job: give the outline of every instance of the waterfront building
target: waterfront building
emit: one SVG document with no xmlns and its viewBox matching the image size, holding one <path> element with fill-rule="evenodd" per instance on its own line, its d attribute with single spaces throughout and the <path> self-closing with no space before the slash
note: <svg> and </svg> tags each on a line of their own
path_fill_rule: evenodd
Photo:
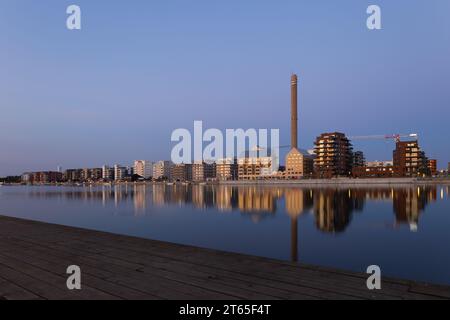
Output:
<svg viewBox="0 0 450 320">
<path fill-rule="evenodd" d="M 237 180 L 238 178 L 238 168 L 237 159 L 235 158 L 223 158 L 225 159 L 221 159 L 217 160 L 216 165 L 216 178 L 220 181 L 224 181 Z"/>
<path fill-rule="evenodd" d="M 169 161 L 157 161 L 153 166 L 153 179 L 159 180 L 162 179 L 166 179 L 170 180 L 171 170 L 172 163 Z"/>
<path fill-rule="evenodd" d="M 170 178 L 172 181 L 179 182 L 183 182 L 192 181 L 192 164 L 176 164 L 171 167 L 171 171 Z"/>
<path fill-rule="evenodd" d="M 429 159 L 427 164 L 429 172 L 431 175 L 432 176 L 436 176 L 438 172 L 437 167 L 437 160 L 433 159 Z"/>
<path fill-rule="evenodd" d="M 367 162 L 367 167 L 393 167 L 393 161 L 391 160 L 387 161 L 371 161 Z"/>
<path fill-rule="evenodd" d="M 44 171 L 42 172 L 37 172 L 25 173 L 21 175 L 22 182 L 27 183 L 38 184 L 55 183 L 62 182 L 63 178 L 63 174 L 61 172 L 49 171 Z"/>
<path fill-rule="evenodd" d="M 205 181 L 216 178 L 216 164 L 214 163 L 198 162 L 199 163 L 194 163 L 192 166 L 192 181 L 195 182 L 200 182 Z"/>
<path fill-rule="evenodd" d="M 89 179 L 92 181 L 98 181 L 102 179 L 103 173 L 103 172 L 102 168 L 91 168 L 89 171 Z"/>
<path fill-rule="evenodd" d="M 151 178 L 153 174 L 153 163 L 149 161 L 145 160 L 136 160 L 134 163 L 134 173 L 142 178 L 147 179 Z"/>
<path fill-rule="evenodd" d="M 306 177 L 310 177 L 313 175 L 314 167 L 314 155 L 309 154 L 307 151 L 296 149 L 298 148 L 292 148 L 286 157 L 286 162 L 285 175 L 286 179 L 298 179 Z"/>
<path fill-rule="evenodd" d="M 205 181 L 205 164 L 202 162 L 198 163 L 194 163 L 192 166 L 192 181 L 196 182 L 200 182 Z"/>
<path fill-rule="evenodd" d="M 388 178 L 394 176 L 394 170 L 393 161 L 374 161 L 370 162 L 367 162 L 367 164 L 363 166 L 354 166 L 352 169 L 352 176 L 355 178 Z"/>
<path fill-rule="evenodd" d="M 427 175 L 429 174 L 428 165 L 428 161 L 423 151 L 421 151 L 418 141 L 400 141 L 396 143 L 396 148 L 393 153 L 394 165 L 394 172 L 396 176 L 403 177 L 414 177 Z"/>
<path fill-rule="evenodd" d="M 351 174 L 353 157 L 352 146 L 348 138 L 343 133 L 336 132 L 332 133 L 324 133 L 317 137 L 315 144 L 315 152 L 316 156 L 314 163 L 315 175 L 319 178 L 327 178 L 348 176 Z"/>
<path fill-rule="evenodd" d="M 118 181 L 123 180 L 127 177 L 128 173 L 128 168 L 120 165 L 115 165 L 114 168 L 114 180 Z"/>
<path fill-rule="evenodd" d="M 32 173 L 26 172 L 21 175 L 21 182 L 26 183 L 32 183 Z"/>
<path fill-rule="evenodd" d="M 393 177 L 394 175 L 394 167 L 392 166 L 365 166 L 361 167 L 354 167 L 352 170 L 352 176 L 355 178 L 386 178 Z"/>
<path fill-rule="evenodd" d="M 81 169 L 81 172 L 80 181 L 84 182 L 91 181 L 96 181 L 101 180 L 103 175 L 103 171 L 102 168 L 84 168 L 86 169 Z"/>
<path fill-rule="evenodd" d="M 67 169 L 69 170 L 65 170 L 63 176 L 63 180 L 67 182 L 78 182 L 82 181 L 83 171 L 83 169 Z"/>
<path fill-rule="evenodd" d="M 114 180 L 114 168 L 109 167 L 109 166 L 106 165 L 102 167 L 102 179 L 105 181 L 109 181 Z"/>
<path fill-rule="evenodd" d="M 353 168 L 358 167 L 362 167 L 366 166 L 366 161 L 364 153 L 361 151 L 356 151 L 353 153 L 352 166 Z"/>
<path fill-rule="evenodd" d="M 273 161 L 272 157 L 255 157 L 246 157 L 237 159 L 238 167 L 238 180 L 255 180 L 267 178 L 272 177 L 273 174 L 272 169 L 272 165 Z"/>
</svg>

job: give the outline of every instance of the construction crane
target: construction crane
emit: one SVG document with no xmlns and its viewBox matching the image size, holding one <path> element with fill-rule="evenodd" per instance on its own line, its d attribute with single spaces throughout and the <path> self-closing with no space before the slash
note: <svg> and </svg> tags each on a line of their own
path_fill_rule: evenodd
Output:
<svg viewBox="0 0 450 320">
<path fill-rule="evenodd" d="M 350 140 L 395 140 L 396 142 L 400 142 L 402 138 L 411 138 L 415 140 L 418 140 L 419 136 L 415 133 L 411 134 L 402 134 L 382 135 L 377 135 L 361 136 L 357 136 L 349 137 Z"/>
</svg>

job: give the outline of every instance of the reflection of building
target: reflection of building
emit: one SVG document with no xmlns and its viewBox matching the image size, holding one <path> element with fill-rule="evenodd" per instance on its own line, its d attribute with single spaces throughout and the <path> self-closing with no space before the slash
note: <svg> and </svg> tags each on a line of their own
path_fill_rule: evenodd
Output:
<svg viewBox="0 0 450 320">
<path fill-rule="evenodd" d="M 396 148 L 393 153 L 394 159 L 394 171 L 396 176 L 405 177 L 414 177 L 422 175 L 426 175 L 428 171 L 427 164 L 427 160 L 424 153 L 421 150 L 417 141 L 401 141 L 396 143 Z"/>
<path fill-rule="evenodd" d="M 291 188 L 293 189 L 286 189 L 284 193 L 286 206 L 286 210 L 287 214 L 291 217 L 297 217 L 313 206 L 312 192 L 308 190 L 301 189 L 297 189 Z"/>
<path fill-rule="evenodd" d="M 393 204 L 396 217 L 396 222 L 399 224 L 408 224 L 413 232 L 418 229 L 419 217 L 421 213 L 425 208 L 429 201 L 435 201 L 437 198 L 437 191 L 436 187 L 416 187 L 418 188 L 399 189 L 393 191 Z"/>
<path fill-rule="evenodd" d="M 316 158 L 314 163 L 315 167 L 315 172 L 318 178 L 329 178 L 350 175 L 352 166 L 352 145 L 346 136 L 342 133 L 335 132 L 333 133 L 325 133 L 316 138 L 315 147 Z"/>
<path fill-rule="evenodd" d="M 276 208 L 275 198 L 270 189 L 259 188 L 253 187 L 248 187 L 244 188 L 238 188 L 238 206 L 241 211 L 246 212 L 256 212 L 260 211 L 275 212 Z"/>
<path fill-rule="evenodd" d="M 241 211 L 243 216 L 257 223 L 265 219 L 274 217 L 276 213 L 285 212 L 290 220 L 291 228 L 291 257 L 294 262 L 298 259 L 297 235 L 300 216 L 305 213 L 314 213 L 315 224 L 318 230 L 328 233 L 337 233 L 345 231 L 350 224 L 354 215 L 364 209 L 366 201 L 372 200 L 392 204 L 396 225 L 408 225 L 412 231 L 416 231 L 420 221 L 420 217 L 429 203 L 448 197 L 450 187 L 427 186 L 404 188 L 399 187 L 381 188 L 357 188 L 353 189 L 335 188 L 308 189 L 284 187 L 260 187 L 217 185 L 180 185 L 154 184 L 150 187 L 143 184 L 135 184 L 131 186 L 123 184 L 95 186 L 86 188 L 66 188 L 62 192 L 46 191 L 40 191 L 30 192 L 30 197 L 59 198 L 69 201 L 77 201 L 82 200 L 86 203 L 97 201 L 107 208 L 112 204 L 121 209 L 120 214 L 131 214 L 129 208 L 134 208 L 134 215 L 145 215 L 147 211 L 152 212 L 151 206 L 175 205 L 180 207 L 187 206 L 204 209 L 209 208 L 216 208 L 207 214 L 215 214 L 221 211 L 228 211 L 230 215 Z M 384 216 L 377 218 L 384 221 Z M 308 219 L 310 215 L 303 216 Z"/>
<path fill-rule="evenodd" d="M 194 185 L 193 187 L 192 185 L 192 202 L 195 207 L 200 208 L 204 208 L 206 207 L 205 200 L 205 194 L 203 186 L 198 185 Z"/>
<path fill-rule="evenodd" d="M 167 189 L 168 187 L 164 184 L 154 184 L 152 190 L 152 199 L 153 205 L 159 206 L 163 206 L 166 202 Z"/>
<path fill-rule="evenodd" d="M 134 174 L 135 174 L 141 177 L 141 178 L 148 179 L 151 177 L 152 177 L 153 171 L 153 163 L 149 161 L 143 160 L 136 160 L 134 163 Z"/>
<path fill-rule="evenodd" d="M 236 205 L 235 193 L 235 188 L 227 186 L 222 185 L 218 185 L 216 189 L 216 207 L 221 211 L 231 211 Z"/>
<path fill-rule="evenodd" d="M 134 204 L 135 214 L 138 215 L 143 214 L 145 213 L 146 205 L 146 185 L 142 184 L 144 185 L 135 185 L 134 188 L 133 192 L 134 198 Z"/>
<path fill-rule="evenodd" d="M 351 220 L 353 210 L 362 210 L 364 203 L 364 199 L 350 191 L 329 189 L 325 189 L 315 193 L 314 196 L 314 207 L 316 219 L 316 224 L 318 229 L 325 232 L 343 232 L 347 227 Z"/>
</svg>

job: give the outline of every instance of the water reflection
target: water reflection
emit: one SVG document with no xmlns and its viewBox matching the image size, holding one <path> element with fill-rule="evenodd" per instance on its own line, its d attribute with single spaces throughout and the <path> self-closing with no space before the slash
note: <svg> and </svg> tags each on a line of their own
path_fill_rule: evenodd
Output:
<svg viewBox="0 0 450 320">
<path fill-rule="evenodd" d="M 244 216 L 251 218 L 253 222 L 257 223 L 280 212 L 287 214 L 291 219 L 293 226 L 297 223 L 299 216 L 308 213 L 314 213 L 316 229 L 326 233 L 340 233 L 345 231 L 351 223 L 354 214 L 364 211 L 366 201 L 375 201 L 392 202 L 395 218 L 394 226 L 407 225 L 414 231 L 418 229 L 420 217 L 428 204 L 439 199 L 449 198 L 449 187 L 433 186 L 382 188 L 331 188 L 313 189 L 278 187 L 234 186 L 213 186 L 195 185 L 191 186 L 179 185 L 170 186 L 161 184 L 149 185 L 124 185 L 93 187 L 44 190 L 35 189 L 27 193 L 28 197 L 50 198 L 60 198 L 85 202 L 94 201 L 101 201 L 104 207 L 112 203 L 115 207 L 132 202 L 135 215 L 145 215 L 147 208 L 168 206 L 175 205 L 181 207 L 191 206 L 199 210 L 214 208 L 221 212 L 229 212 L 238 211 Z"/>
<path fill-rule="evenodd" d="M 328 188 L 297 188 L 277 186 L 235 186 L 140 184 L 114 186 L 72 187 L 37 187 L 3 188 L 0 192 L 0 212 L 10 212 L 21 217 L 86 228 L 241 253 L 343 268 L 355 270 L 368 261 L 378 261 L 395 276 L 427 281 L 432 280 L 448 283 L 450 274 L 440 272 L 444 267 L 448 269 L 450 262 L 447 252 L 439 245 L 448 242 L 449 209 L 449 186 L 439 186 Z M 442 261 L 443 267 L 435 266 L 428 261 Z M 408 231 L 420 231 L 419 236 Z"/>
</svg>

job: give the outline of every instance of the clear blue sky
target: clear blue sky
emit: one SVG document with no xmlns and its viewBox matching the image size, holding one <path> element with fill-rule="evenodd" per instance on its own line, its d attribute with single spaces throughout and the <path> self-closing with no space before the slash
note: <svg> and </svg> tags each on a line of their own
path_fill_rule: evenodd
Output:
<svg viewBox="0 0 450 320">
<path fill-rule="evenodd" d="M 192 127 L 194 120 L 203 120 L 206 127 L 225 128 L 281 128 L 282 143 L 289 143 L 289 93 L 290 73 L 297 72 L 300 78 L 300 145 L 305 148 L 312 147 L 314 138 L 321 132 L 339 130 L 351 135 L 402 133 L 419 133 L 421 145 L 430 157 L 439 159 L 441 168 L 450 160 L 449 138 L 450 134 L 450 0 L 371 0 L 316 1 L 210 0 L 166 0 L 162 1 L 86 0 L 0 0 L 0 175 L 18 174 L 24 171 L 74 167 L 91 167 L 117 163 L 128 164 L 137 159 L 159 160 L 170 157 L 170 134 L 174 128 Z M 368 159 L 390 159 L 393 142 L 356 142 L 356 147 L 366 152 Z M 378 4 L 382 7 L 383 31 L 369 31 L 366 27 L 366 9 L 369 4 Z M 82 31 L 66 30 L 66 6 L 77 3 L 82 9 Z"/>
</svg>

